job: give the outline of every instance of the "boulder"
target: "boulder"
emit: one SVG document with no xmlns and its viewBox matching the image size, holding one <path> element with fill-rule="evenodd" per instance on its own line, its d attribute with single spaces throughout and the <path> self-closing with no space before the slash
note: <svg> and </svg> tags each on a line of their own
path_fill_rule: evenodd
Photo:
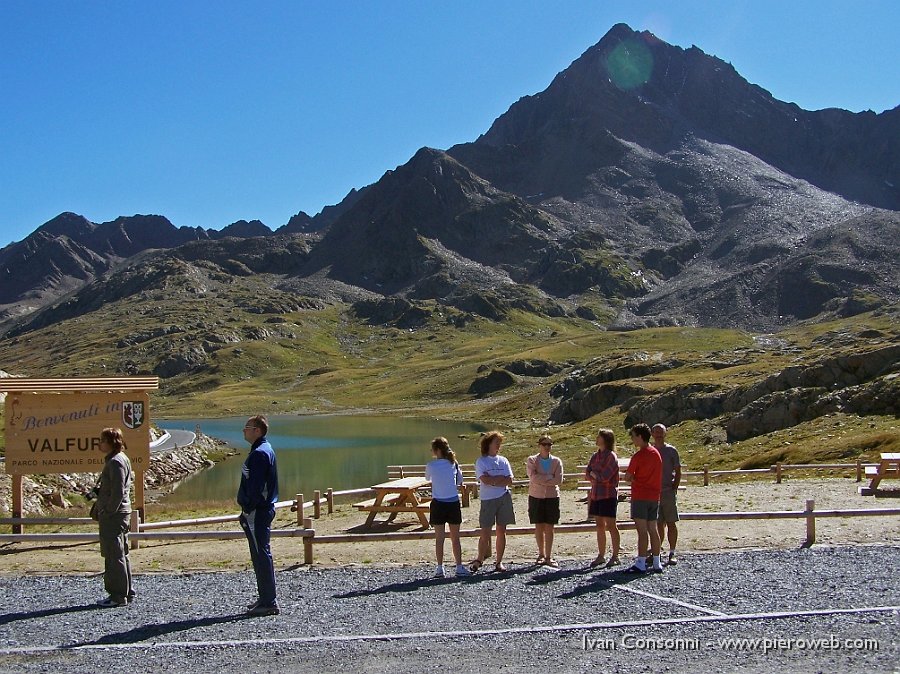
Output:
<svg viewBox="0 0 900 674">
<path fill-rule="evenodd" d="M 47 500 L 51 506 L 62 509 L 70 508 L 71 504 L 63 495 L 60 491 L 54 491 L 47 496 Z"/>
<path fill-rule="evenodd" d="M 516 360 L 505 365 L 503 369 L 516 375 L 534 377 L 546 377 L 557 373 L 563 370 L 565 366 L 538 359 L 533 360 Z"/>
<path fill-rule="evenodd" d="M 191 346 L 179 352 L 171 354 L 162 359 L 153 370 L 153 373 L 162 378 L 169 378 L 195 370 L 206 364 L 206 351 L 200 346 Z"/>
<path fill-rule="evenodd" d="M 517 377 L 508 371 L 501 369 L 495 369 L 483 376 L 476 378 L 469 387 L 468 392 L 474 394 L 478 397 L 483 397 L 490 394 L 510 387 L 514 385 L 519 381 Z"/>
</svg>

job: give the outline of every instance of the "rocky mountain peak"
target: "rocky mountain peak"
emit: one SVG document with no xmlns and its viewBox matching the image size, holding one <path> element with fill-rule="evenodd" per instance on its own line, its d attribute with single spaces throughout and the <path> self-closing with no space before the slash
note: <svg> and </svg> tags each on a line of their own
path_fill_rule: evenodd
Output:
<svg viewBox="0 0 900 674">
<path fill-rule="evenodd" d="M 522 163 L 554 161 L 554 155 L 565 153 L 581 173 L 570 180 L 580 180 L 616 153 L 610 138 L 636 144 L 664 155 L 692 136 L 728 145 L 750 153 L 782 171 L 852 200 L 900 211 L 900 114 L 896 109 L 877 114 L 838 110 L 806 111 L 792 103 L 779 101 L 763 88 L 747 81 L 729 64 L 694 47 L 685 49 L 667 43 L 648 32 L 637 32 L 620 23 L 556 77 L 544 91 L 518 100 L 474 143 L 450 148 L 449 153 L 499 186 L 520 194 L 544 191 L 545 187 L 565 192 L 565 186 L 542 185 L 539 180 L 524 182 L 521 176 L 534 172 Z M 471 145 L 504 153 L 502 157 L 480 158 Z M 559 181 L 554 172 L 547 179 Z M 481 168 L 492 164 L 495 170 Z"/>
<path fill-rule="evenodd" d="M 210 231 L 210 238 L 217 239 L 227 237 L 233 237 L 246 238 L 271 235 L 273 231 L 258 219 L 251 220 L 253 221 L 240 220 L 230 224 L 219 231 Z"/>
<path fill-rule="evenodd" d="M 309 232 L 314 230 L 314 222 L 312 217 L 302 210 L 292 216 L 286 224 L 275 231 L 280 234 L 288 234 Z"/>
<path fill-rule="evenodd" d="M 40 226 L 36 231 L 53 236 L 67 236 L 73 239 L 79 239 L 91 233 L 96 229 L 96 225 L 83 216 L 72 212 L 63 212 Z"/>
</svg>

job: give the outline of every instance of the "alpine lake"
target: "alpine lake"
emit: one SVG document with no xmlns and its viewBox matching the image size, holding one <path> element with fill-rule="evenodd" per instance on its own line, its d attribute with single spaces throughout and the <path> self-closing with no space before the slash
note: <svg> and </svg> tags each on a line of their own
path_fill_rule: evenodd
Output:
<svg viewBox="0 0 900 674">
<path fill-rule="evenodd" d="M 478 444 L 481 433 L 489 429 L 483 424 L 409 417 L 324 415 L 320 416 L 270 416 L 268 439 L 276 453 L 279 478 L 279 499 L 287 500 L 302 492 L 308 500 L 315 490 L 326 491 L 329 487 L 336 490 L 366 487 L 387 481 L 387 465 L 424 464 L 431 460 L 430 443 L 435 436 L 445 436 L 461 462 L 470 464 L 480 455 Z M 158 422 L 165 429 L 195 430 L 198 426 L 205 435 L 224 440 L 239 453 L 182 481 L 164 500 L 170 503 L 194 501 L 234 501 L 239 483 L 242 463 L 250 448 L 242 436 L 246 416 L 227 418 L 162 420 Z"/>
</svg>

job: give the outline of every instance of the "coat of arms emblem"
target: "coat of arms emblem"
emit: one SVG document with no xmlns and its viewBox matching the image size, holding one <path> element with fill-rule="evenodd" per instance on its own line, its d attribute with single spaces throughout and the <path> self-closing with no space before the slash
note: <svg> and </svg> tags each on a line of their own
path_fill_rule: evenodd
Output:
<svg viewBox="0 0 900 674">
<path fill-rule="evenodd" d="M 122 420 L 124 425 L 130 429 L 136 429 L 143 425 L 144 421 L 144 401 L 127 401 L 122 403 Z"/>
</svg>

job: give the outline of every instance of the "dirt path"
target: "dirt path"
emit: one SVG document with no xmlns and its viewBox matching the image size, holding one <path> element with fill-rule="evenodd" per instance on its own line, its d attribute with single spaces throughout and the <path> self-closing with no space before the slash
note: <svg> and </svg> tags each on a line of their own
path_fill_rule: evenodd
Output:
<svg viewBox="0 0 900 674">
<path fill-rule="evenodd" d="M 778 485 L 771 482 L 748 482 L 689 487 L 679 495 L 680 512 L 803 510 L 808 499 L 815 499 L 817 509 L 831 509 L 900 507 L 900 499 L 862 497 L 857 494 L 857 483 L 850 479 L 792 479 Z M 798 549 L 805 537 L 804 519 L 681 522 L 678 549 L 684 556 L 693 552 L 738 549 Z M 131 553 L 135 572 L 214 570 L 239 570 L 248 568 L 249 559 L 245 540 L 146 543 Z M 96 544 L 33 544 L 0 545 L 0 574 L 97 573 L 103 568 Z M 433 544 L 431 540 L 404 542 L 361 542 L 315 546 L 316 566 L 388 566 L 433 563 Z M 900 527 L 896 516 L 817 519 L 817 544 L 900 543 Z M 365 517 L 348 503 L 338 505 L 334 513 L 313 521 L 317 534 L 343 533 L 358 529 Z M 592 559 L 597 550 L 593 533 L 559 534 L 556 539 L 555 556 L 561 560 Z M 303 548 L 299 539 L 273 539 L 273 553 L 279 570 L 303 564 Z M 512 562 L 532 561 L 536 547 L 531 536 L 509 537 L 506 559 Z M 577 500 L 581 494 L 569 491 L 562 496 L 562 523 L 585 522 L 586 506 Z M 419 531 L 418 519 L 404 513 L 391 528 L 377 527 L 372 531 Z M 523 489 L 517 489 L 514 498 L 518 524 L 527 525 L 527 497 Z M 623 561 L 635 553 L 636 536 L 633 531 L 622 531 Z M 477 527 L 478 501 L 473 499 L 471 507 L 464 509 L 464 529 Z M 276 527 L 293 527 L 295 515 L 283 509 L 276 520 Z M 475 538 L 463 540 L 463 554 L 466 561 L 474 556 Z M 628 518 L 628 503 L 619 505 L 619 521 Z M 214 527 L 221 529 L 236 529 L 236 523 Z M 445 554 L 450 561 L 449 542 Z"/>
</svg>

